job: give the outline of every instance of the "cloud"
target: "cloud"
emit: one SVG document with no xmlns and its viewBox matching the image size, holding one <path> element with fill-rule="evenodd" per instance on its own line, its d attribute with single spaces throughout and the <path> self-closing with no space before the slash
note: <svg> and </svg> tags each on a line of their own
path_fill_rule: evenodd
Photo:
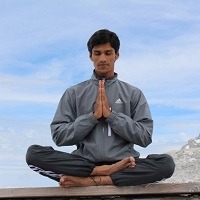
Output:
<svg viewBox="0 0 200 200">
<path fill-rule="evenodd" d="M 79 3 L 60 1 L 32 1 L 28 3 L 25 1 L 15 2 L 17 1 L 9 1 L 6 3 L 1 3 L 1 29 L 0 36 L 1 40 L 0 55 L 11 58 L 11 57 L 16 56 L 30 57 L 34 54 L 40 55 L 45 54 L 47 50 L 52 51 L 52 47 L 59 50 L 66 46 L 73 48 L 75 44 L 85 42 L 92 33 L 99 28 L 111 28 L 118 32 L 120 36 L 129 35 L 133 38 L 135 34 L 145 36 L 155 34 L 154 30 L 158 30 L 164 27 L 164 32 L 168 27 L 167 33 L 173 33 L 177 30 L 170 31 L 169 28 L 180 27 L 171 20 L 195 22 L 199 19 L 196 12 L 195 16 L 190 14 L 194 9 L 193 5 L 187 2 L 187 4 L 174 2 L 174 1 L 163 2 L 153 1 L 128 1 L 124 2 L 102 1 L 101 2 L 95 1 L 94 2 L 88 1 L 78 1 Z M 122 8 L 126 11 L 119 17 Z M 104 8 L 112 7 L 113 12 Z M 122 26 L 125 30 L 120 30 Z M 78 15 L 73 14 L 78 12 Z"/>
<path fill-rule="evenodd" d="M 150 45 L 146 44 L 138 44 L 137 48 L 143 50 L 138 53 L 135 51 L 126 55 L 121 54 L 121 58 L 117 64 L 117 71 L 119 72 L 120 78 L 137 86 L 142 88 L 148 96 L 152 104 L 172 105 L 178 108 L 185 109 L 199 109 L 198 103 L 200 99 L 199 95 L 196 91 L 200 91 L 199 80 L 198 74 L 200 74 L 199 61 L 200 47 L 199 42 L 200 34 L 184 33 L 182 35 L 172 40 L 162 41 L 162 44 L 159 43 Z M 131 48 L 127 51 L 131 52 Z M 154 46 L 161 46 L 159 48 Z"/>
<path fill-rule="evenodd" d="M 193 134 L 190 132 L 177 132 L 176 134 L 172 133 L 166 133 L 160 134 L 157 133 L 153 135 L 153 143 L 148 146 L 147 148 L 143 148 L 138 146 L 135 146 L 135 149 L 140 152 L 141 156 L 141 157 L 145 157 L 149 155 L 150 154 L 156 154 L 167 153 L 173 150 L 178 150 L 184 145 L 191 139 L 192 139 L 199 135 L 197 134 Z"/>
<path fill-rule="evenodd" d="M 79 78 L 79 81 L 84 80 L 82 77 L 90 78 L 92 71 L 93 67 L 87 67 L 90 66 L 86 63 L 89 61 L 88 54 L 85 59 L 81 59 L 79 55 L 75 56 L 72 58 L 64 57 L 59 60 L 53 58 L 48 61 L 39 63 L 25 63 L 20 61 L 8 64 L 8 69 L 4 69 L 5 72 L 0 73 L 0 87 L 1 91 L 0 98 L 1 101 L 19 101 L 49 103 L 58 103 L 61 96 L 65 89 L 77 83 Z M 11 70 L 14 64 L 18 70 Z M 80 61 L 82 65 L 78 66 Z M 74 65 L 70 64 L 73 63 Z M 85 72 L 85 74 L 82 73 Z"/>
</svg>

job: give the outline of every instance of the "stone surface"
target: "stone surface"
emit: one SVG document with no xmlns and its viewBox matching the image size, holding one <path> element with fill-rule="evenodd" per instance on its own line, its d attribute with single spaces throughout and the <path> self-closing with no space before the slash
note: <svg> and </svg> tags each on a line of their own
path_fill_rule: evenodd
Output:
<svg viewBox="0 0 200 200">
<path fill-rule="evenodd" d="M 174 173 L 172 177 L 163 182 L 174 183 L 180 182 L 178 183 L 191 182 L 200 182 L 200 134 L 199 136 L 195 138 L 188 141 L 188 143 L 183 146 L 180 150 L 176 151 L 171 151 L 167 153 L 172 156 L 174 159 L 176 166 L 175 172 Z"/>
</svg>

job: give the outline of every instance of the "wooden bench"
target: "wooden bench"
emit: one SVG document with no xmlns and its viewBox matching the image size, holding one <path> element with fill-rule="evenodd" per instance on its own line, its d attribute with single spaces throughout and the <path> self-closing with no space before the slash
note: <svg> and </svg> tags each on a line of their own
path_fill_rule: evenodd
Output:
<svg viewBox="0 0 200 200">
<path fill-rule="evenodd" d="M 30 200 L 34 199 L 41 200 L 49 199 L 60 200 L 69 199 L 73 200 L 82 199 L 124 199 L 122 200 L 131 199 L 138 200 L 144 199 L 159 200 L 163 199 L 168 200 L 176 199 L 177 200 L 181 199 L 200 200 L 200 183 L 155 183 L 151 184 L 147 184 L 138 186 L 127 186 L 123 187 L 109 186 L 99 186 L 85 187 L 81 187 L 67 188 L 69 189 L 58 187 L 51 187 L 29 188 L 0 188 L 0 199 L 25 199 Z"/>
</svg>

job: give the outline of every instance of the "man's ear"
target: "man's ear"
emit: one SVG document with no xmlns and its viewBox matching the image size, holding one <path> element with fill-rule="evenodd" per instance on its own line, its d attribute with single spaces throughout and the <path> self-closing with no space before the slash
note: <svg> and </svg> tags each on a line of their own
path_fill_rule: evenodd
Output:
<svg viewBox="0 0 200 200">
<path fill-rule="evenodd" d="M 92 55 L 93 54 L 89 53 L 89 57 L 92 62 Z"/>
<path fill-rule="evenodd" d="M 119 57 L 119 50 L 115 55 L 115 62 Z"/>
</svg>

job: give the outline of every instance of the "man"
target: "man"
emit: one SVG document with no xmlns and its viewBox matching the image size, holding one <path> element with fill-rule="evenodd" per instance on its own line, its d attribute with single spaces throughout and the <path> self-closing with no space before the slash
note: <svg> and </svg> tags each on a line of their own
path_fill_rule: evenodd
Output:
<svg viewBox="0 0 200 200">
<path fill-rule="evenodd" d="M 52 137 L 55 143 L 59 146 L 77 145 L 77 149 L 70 154 L 54 150 L 52 147 L 44 147 L 37 145 L 33 145 L 28 149 L 26 159 L 29 166 L 35 171 L 59 182 L 62 187 L 105 185 L 110 185 L 125 186 L 143 184 L 159 181 L 165 178 L 169 178 L 173 174 L 175 166 L 173 160 L 170 156 L 165 154 L 157 155 L 156 154 L 150 155 L 143 159 L 139 157 L 139 153 L 134 150 L 134 144 L 144 147 L 148 146 L 152 141 L 153 122 L 146 99 L 141 91 L 137 88 L 117 79 L 117 75 L 114 71 L 114 65 L 119 56 L 119 52 L 120 42 L 116 34 L 108 30 L 99 30 L 92 35 L 87 44 L 90 58 L 94 65 L 94 71 L 91 79 L 78 84 L 66 90 L 61 99 L 51 125 Z"/>
</svg>

